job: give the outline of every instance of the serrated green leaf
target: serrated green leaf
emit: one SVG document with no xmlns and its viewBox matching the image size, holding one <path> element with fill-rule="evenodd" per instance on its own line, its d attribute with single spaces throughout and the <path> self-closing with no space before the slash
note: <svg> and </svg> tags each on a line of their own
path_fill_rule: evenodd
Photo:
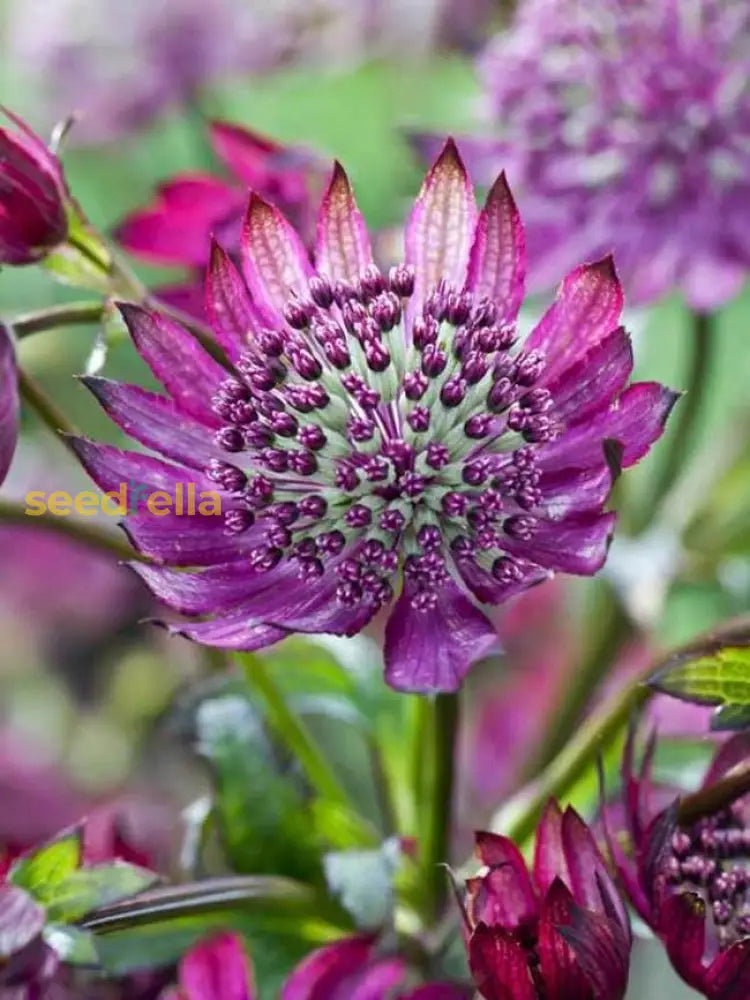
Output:
<svg viewBox="0 0 750 1000">
<path fill-rule="evenodd" d="M 721 706 L 726 705 L 750 707 L 750 646 L 726 646 L 715 649 L 710 653 L 703 655 L 690 654 L 684 655 L 657 673 L 652 682 L 657 689 L 665 693 L 697 704 Z"/>
<path fill-rule="evenodd" d="M 78 869 L 82 861 L 82 832 L 80 827 L 67 831 L 30 854 L 18 859 L 11 869 L 8 878 L 9 882 L 26 890 L 38 902 L 46 906 L 54 899 L 59 885 Z"/>
<path fill-rule="evenodd" d="M 47 903 L 48 918 L 52 921 L 71 922 L 98 908 L 127 899 L 153 886 L 158 880 L 158 876 L 144 868 L 123 862 L 113 862 L 75 871 L 56 884 L 54 891 L 49 897 Z"/>
<path fill-rule="evenodd" d="M 69 965 L 84 966 L 99 966 L 99 959 L 93 935 L 89 932 L 73 926 L 49 923 L 44 929 L 43 937 L 48 946 L 54 950 L 62 961 Z"/>
</svg>

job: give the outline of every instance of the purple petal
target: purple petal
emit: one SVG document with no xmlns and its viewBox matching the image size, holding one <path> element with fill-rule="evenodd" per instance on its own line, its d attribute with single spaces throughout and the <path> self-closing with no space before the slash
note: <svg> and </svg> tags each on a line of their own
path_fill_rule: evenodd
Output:
<svg viewBox="0 0 750 1000">
<path fill-rule="evenodd" d="M 248 620 L 245 614 L 233 615 L 195 624 L 164 624 L 168 631 L 172 634 L 187 638 L 200 644 L 227 649 L 250 652 L 265 648 L 285 638 L 289 633 L 285 630 Z"/>
<path fill-rule="evenodd" d="M 630 467 L 642 458 L 663 433 L 667 419 L 679 395 L 658 383 L 652 382 L 641 382 L 629 386 L 610 409 L 593 420 L 570 426 L 558 440 L 540 448 L 539 457 L 542 468 L 558 468 L 566 466 L 583 468 L 601 461 L 603 441 L 608 438 L 618 441 L 623 445 L 622 468 Z"/>
<path fill-rule="evenodd" d="M 246 284 L 228 254 L 217 242 L 212 241 L 210 263 L 206 276 L 206 311 L 217 340 L 231 360 L 235 362 L 248 347 L 253 335 L 263 326 L 261 319 L 253 306 Z"/>
<path fill-rule="evenodd" d="M 531 333 L 525 345 L 528 350 L 540 350 L 547 358 L 547 378 L 562 371 L 604 339 L 618 325 L 623 306 L 623 294 L 611 256 L 600 261 L 576 268 L 563 281 L 555 301 Z"/>
<path fill-rule="evenodd" d="M 407 580 L 386 625 L 385 642 L 386 681 L 397 690 L 421 692 L 457 690 L 472 663 L 484 656 L 497 644 L 497 636 L 494 628 L 484 614 L 476 608 L 454 582 L 448 581 L 440 590 L 435 608 L 428 610 L 414 609 L 409 584 Z"/>
<path fill-rule="evenodd" d="M 736 943 L 715 958 L 701 989 L 713 1000 L 746 1000 L 750 993 L 750 940 L 745 939 Z"/>
<path fill-rule="evenodd" d="M 697 893 L 675 893 L 662 904 L 659 911 L 659 931 L 671 962 L 684 980 L 696 989 L 702 989 L 706 972 L 703 963 L 706 941 L 706 908 L 704 902 Z"/>
<path fill-rule="evenodd" d="M 187 331 L 176 323 L 159 314 L 131 304 L 121 304 L 120 309 L 137 349 L 169 394 L 184 412 L 210 427 L 219 427 L 222 423 L 212 409 L 211 400 L 219 384 L 226 379 L 227 373 L 197 342 Z"/>
<path fill-rule="evenodd" d="M 524 296 L 526 265 L 525 238 L 521 219 L 503 171 L 491 188 L 478 219 L 468 267 L 467 288 L 479 296 L 486 296 L 498 306 L 498 323 L 511 324 L 515 322 Z"/>
<path fill-rule="evenodd" d="M 95 396 L 111 419 L 129 435 L 142 444 L 159 452 L 169 458 L 199 469 L 208 465 L 212 458 L 221 458 L 226 456 L 212 441 L 212 430 L 204 424 L 189 417 L 169 398 L 150 392 L 139 387 L 92 376 L 87 376 L 80 379 Z"/>
<path fill-rule="evenodd" d="M 609 1000 L 622 1000 L 627 987 L 630 956 L 630 943 L 616 923 L 573 904 L 570 908 L 570 915 L 567 923 L 558 929 L 573 951 L 577 964 L 582 969 L 595 997 L 605 997 Z M 577 997 L 581 994 L 575 993 L 569 995 Z"/>
<path fill-rule="evenodd" d="M 469 963 L 475 984 L 485 1000 L 537 1000 L 538 995 L 530 974 L 526 953 L 512 936 L 498 928 L 491 929 L 484 925 L 479 925 L 472 934 L 469 941 Z"/>
<path fill-rule="evenodd" d="M 125 498 L 130 501 L 132 489 L 138 486 L 146 487 L 151 491 L 164 491 L 174 497 L 177 485 L 184 487 L 192 483 L 198 492 L 212 488 L 210 481 L 185 467 L 169 464 L 154 457 L 138 452 L 127 451 L 79 437 L 73 437 L 69 439 L 76 454 L 90 476 L 103 491 L 118 492 L 125 486 Z M 144 505 L 149 492 L 142 492 L 141 501 Z"/>
<path fill-rule="evenodd" d="M 186 1000 L 255 1000 L 257 995 L 254 987 L 252 969 L 238 936 L 230 933 L 224 933 L 191 949 L 180 964 L 180 984 L 186 995 Z"/>
<path fill-rule="evenodd" d="M 525 558 L 549 569 L 584 576 L 593 575 L 601 568 L 605 561 L 616 517 L 613 513 L 598 514 L 588 513 L 569 517 L 558 522 L 538 520 L 532 537 L 528 540 L 521 540 L 505 537 L 502 542 L 503 548 L 510 553 Z"/>
<path fill-rule="evenodd" d="M 305 169 L 311 158 L 301 150 L 285 147 L 263 135 L 232 123 L 214 120 L 210 125 L 211 141 L 215 151 L 235 176 L 241 180 L 245 186 L 257 191 L 271 194 L 279 204 L 305 201 L 308 195 Z"/>
<path fill-rule="evenodd" d="M 571 881 L 562 841 L 562 813 L 556 801 L 549 800 L 537 828 L 533 869 L 534 881 L 542 897 L 547 893 L 555 879 L 559 878 L 566 886 L 570 887 Z"/>
<path fill-rule="evenodd" d="M 598 465 L 593 465 L 587 468 L 565 468 L 543 473 L 538 484 L 541 497 L 536 509 L 545 517 L 553 521 L 559 521 L 574 514 L 601 510 L 611 491 L 613 483 L 613 472 L 603 459 Z"/>
<path fill-rule="evenodd" d="M 338 941 L 312 952 L 298 965 L 282 988 L 280 1000 L 329 1000 L 336 995 L 336 989 L 348 977 L 358 973 L 373 955 L 373 939 L 369 937 L 352 937 Z"/>
<path fill-rule="evenodd" d="M 317 226 L 317 237 L 315 251 L 316 269 L 334 281 L 341 280 L 356 286 L 365 269 L 372 263 L 372 254 L 369 236 L 365 222 L 357 206 L 349 180 L 342 166 L 336 161 L 329 184 L 321 203 Z"/>
<path fill-rule="evenodd" d="M 590 996 L 590 985 L 573 949 L 566 941 L 559 929 L 570 924 L 573 905 L 573 899 L 568 887 L 559 879 L 553 879 L 543 903 L 539 925 L 538 948 L 541 970 L 541 977 L 550 996 L 564 1000 Z"/>
<path fill-rule="evenodd" d="M 19 952 L 33 941 L 40 933 L 46 922 L 44 910 L 23 890 L 9 884 L 0 884 L 0 967 L 5 964 L 5 960 Z"/>
<path fill-rule="evenodd" d="M 428 174 L 408 219 L 405 235 L 406 263 L 414 267 L 416 276 L 414 293 L 408 306 L 411 316 L 419 310 L 425 298 L 443 278 L 456 288 L 464 287 L 477 214 L 473 188 L 454 141 L 449 139 Z"/>
<path fill-rule="evenodd" d="M 473 989 L 469 987 L 464 987 L 449 983 L 433 983 L 421 986 L 403 996 L 400 1000 L 470 1000 L 473 995 Z"/>
<path fill-rule="evenodd" d="M 279 572 L 273 570 L 266 573 L 252 569 L 244 561 L 213 566 L 201 572 L 180 572 L 170 569 L 134 563 L 130 566 L 144 581 L 159 600 L 181 614 L 190 615 L 202 615 L 232 610 L 235 605 L 245 601 L 257 591 L 278 585 Z M 257 617 L 248 615 L 243 607 L 244 618 Z"/>
<path fill-rule="evenodd" d="M 14 348 L 8 330 L 0 324 L 0 486 L 6 476 L 14 454 L 18 435 L 19 423 L 19 402 L 16 365 Z"/>
<path fill-rule="evenodd" d="M 488 874 L 478 876 L 467 881 L 469 915 L 473 924 L 482 923 L 492 928 L 499 927 L 507 931 L 515 932 L 525 927 L 532 926 L 538 916 L 539 905 L 532 881 L 523 857 L 510 838 L 482 831 L 475 833 L 476 841 L 475 853 L 482 863 L 490 869 Z"/>
<path fill-rule="evenodd" d="M 409 969 L 401 957 L 390 957 L 379 961 L 368 969 L 362 971 L 355 986 L 346 988 L 346 1000 L 379 1000 L 394 995 L 394 989 L 402 983 Z"/>
<path fill-rule="evenodd" d="M 268 324 L 277 326 L 282 309 L 294 294 L 300 297 L 306 296 L 309 278 L 313 272 L 305 249 L 298 235 L 280 211 L 253 193 L 250 198 L 242 233 L 242 267 L 254 303 Z"/>
<path fill-rule="evenodd" d="M 568 884 L 577 904 L 606 916 L 614 915 L 625 934 L 629 934 L 629 923 L 626 911 L 619 895 L 610 877 L 605 861 L 589 828 L 573 808 L 567 807 L 562 817 L 561 836 L 570 880 Z"/>
<path fill-rule="evenodd" d="M 556 375 L 550 381 L 545 373 L 540 380 L 550 391 L 555 401 L 555 413 L 561 420 L 579 423 L 587 419 L 589 415 L 605 409 L 624 390 L 633 366 L 632 344 L 623 327 L 616 327 L 601 340 L 563 369 L 556 368 Z"/>
<path fill-rule="evenodd" d="M 122 527 L 136 550 L 160 562 L 164 562 L 174 566 L 209 566 L 236 560 L 247 560 L 251 551 L 259 542 L 250 532 L 239 536 L 226 534 L 222 517 L 169 513 L 159 518 L 146 512 L 137 516 L 127 518 Z"/>
</svg>

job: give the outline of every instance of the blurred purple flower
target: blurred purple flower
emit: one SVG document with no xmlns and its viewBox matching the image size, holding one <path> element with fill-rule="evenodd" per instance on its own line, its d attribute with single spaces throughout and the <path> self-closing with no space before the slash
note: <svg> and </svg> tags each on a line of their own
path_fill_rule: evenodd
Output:
<svg viewBox="0 0 750 1000">
<path fill-rule="evenodd" d="M 196 945 L 185 955 L 180 964 L 178 987 L 169 989 L 162 994 L 162 1000 L 257 1000 L 252 967 L 243 948 L 241 940 L 236 934 L 223 933 Z"/>
<path fill-rule="evenodd" d="M 481 59 L 480 68 L 497 137 L 468 140 L 464 152 L 487 183 L 502 165 L 516 184 L 528 229 L 532 289 L 548 289 L 562 271 L 579 260 L 614 251 L 629 301 L 649 302 L 677 287 L 697 310 L 715 309 L 738 292 L 750 266 L 750 6 L 742 0 L 599 0 L 530 0 L 519 5 L 514 29 L 497 36 Z"/>
<path fill-rule="evenodd" d="M 19 427 L 19 400 L 15 354 L 14 348 L 9 331 L 0 323 L 0 486 L 5 479 L 15 452 Z"/>
<path fill-rule="evenodd" d="M 634 766 L 634 741 L 631 734 L 624 757 L 622 802 L 606 808 L 605 817 L 610 852 L 615 860 L 621 880 L 635 909 L 664 943 L 671 962 L 681 977 L 710 1000 L 744 1000 L 750 993 L 750 795 L 738 798 L 734 803 L 685 827 L 678 822 L 675 790 L 653 784 L 651 777 L 653 741 L 647 750 L 638 774 Z M 705 790 L 736 767 L 750 762 L 750 733 L 730 737 L 718 750 L 701 786 Z"/>
<path fill-rule="evenodd" d="M 46 256 L 66 239 L 68 228 L 66 212 L 67 191 L 61 165 L 57 158 L 23 120 L 4 109 L 4 113 L 16 127 L 16 132 L 0 127 L 0 263 L 17 266 L 35 263 Z"/>
<path fill-rule="evenodd" d="M 389 955 L 381 951 L 375 938 L 368 936 L 358 936 L 339 940 L 309 954 L 292 973 L 281 990 L 280 1000 L 470 1000 L 473 991 L 465 986 L 447 982 L 436 982 L 413 987 L 413 976 L 405 959 L 397 955 Z"/>
<path fill-rule="evenodd" d="M 74 445 L 90 476 L 106 491 L 134 482 L 174 497 L 177 483 L 219 492 L 222 516 L 151 513 L 144 503 L 124 521 L 134 546 L 162 563 L 206 568 L 196 574 L 152 564 L 134 567 L 160 599 L 182 614 L 210 616 L 205 622 L 170 625 L 170 630 L 210 645 L 239 649 L 263 648 L 292 632 L 355 634 L 394 600 L 385 635 L 386 680 L 398 690 L 455 690 L 472 663 L 495 645 L 496 631 L 477 603 L 498 604 L 549 577 L 555 570 L 589 576 L 603 565 L 615 517 L 603 511 L 613 476 L 604 441 L 615 438 L 618 461 L 626 468 L 639 460 L 661 434 L 676 395 L 655 382 L 626 385 L 633 365 L 629 338 L 619 323 L 623 296 L 610 259 L 580 267 L 567 276 L 554 303 L 519 350 L 514 322 L 524 294 L 524 249 L 521 222 L 503 177 L 496 182 L 481 213 L 455 146 L 450 140 L 430 171 L 406 225 L 406 261 L 384 277 L 373 263 L 369 237 L 343 169 L 337 165 L 321 206 L 313 268 L 303 244 L 279 210 L 253 194 L 244 225 L 241 259 L 246 283 L 223 251 L 216 247 L 207 282 L 207 315 L 235 370 L 229 375 L 184 329 L 155 312 L 127 304 L 122 310 L 137 348 L 169 392 L 169 398 L 99 378 L 83 380 L 124 431 L 173 462 L 80 439 Z"/>
<path fill-rule="evenodd" d="M 181 174 L 161 185 L 154 204 L 129 215 L 118 228 L 117 237 L 123 247 L 136 255 L 157 263 L 184 266 L 202 274 L 210 255 L 211 238 L 215 237 L 233 256 L 240 251 L 242 221 L 247 203 L 248 188 L 277 205 L 293 223 L 307 243 L 312 243 L 314 232 L 314 215 L 311 193 L 317 166 L 312 156 L 304 150 L 285 146 L 238 125 L 219 121 L 209 124 L 212 147 L 232 176 L 229 180 L 209 174 Z M 203 315 L 204 308 L 202 286 L 198 283 L 156 291 L 163 300 L 188 312 Z"/>
<path fill-rule="evenodd" d="M 632 935 L 626 910 L 588 827 L 570 806 L 564 813 L 551 801 L 539 823 L 532 874 L 516 846 L 507 838 L 489 833 L 476 833 L 477 854 L 484 867 L 478 876 L 466 882 L 466 933 L 470 967 L 480 994 L 490 1000 L 622 1000 L 627 986 Z"/>
</svg>

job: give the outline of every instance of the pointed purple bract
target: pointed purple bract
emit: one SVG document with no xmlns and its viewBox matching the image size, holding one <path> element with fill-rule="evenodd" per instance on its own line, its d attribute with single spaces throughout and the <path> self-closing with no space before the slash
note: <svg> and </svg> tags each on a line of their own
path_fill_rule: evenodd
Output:
<svg viewBox="0 0 750 1000">
<path fill-rule="evenodd" d="M 524 344 L 514 324 L 524 286 L 525 256 L 522 223 L 504 178 L 495 183 L 481 212 L 455 144 L 449 139 L 429 173 L 406 225 L 406 261 L 383 274 L 374 263 L 368 232 L 343 167 L 336 165 L 320 206 L 314 264 L 296 232 L 277 207 L 253 193 L 245 218 L 240 270 L 217 244 L 207 278 L 207 314 L 233 367 L 226 371 L 180 326 L 150 309 L 122 307 L 136 346 L 167 391 L 167 398 L 97 379 L 87 383 L 118 424 L 169 462 L 82 441 L 74 446 L 102 489 L 131 479 L 178 498 L 181 479 L 220 498 L 221 516 L 201 516 L 171 509 L 152 517 L 143 507 L 128 514 L 124 526 L 135 546 L 166 567 L 139 571 L 170 608 L 208 619 L 173 627 L 198 642 L 252 650 L 292 632 L 355 634 L 383 608 L 391 612 L 385 631 L 385 678 L 397 690 L 456 691 L 472 663 L 496 647 L 496 632 L 480 605 L 500 603 L 560 571 L 591 576 L 604 564 L 615 515 L 604 511 L 613 479 L 612 450 L 626 467 L 639 459 L 660 435 L 675 396 L 658 384 L 627 385 L 633 363 L 629 339 L 620 325 L 623 296 L 611 259 L 581 266 L 564 279 L 558 297 Z M 168 567 L 206 567 L 192 576 L 175 575 Z"/>
</svg>

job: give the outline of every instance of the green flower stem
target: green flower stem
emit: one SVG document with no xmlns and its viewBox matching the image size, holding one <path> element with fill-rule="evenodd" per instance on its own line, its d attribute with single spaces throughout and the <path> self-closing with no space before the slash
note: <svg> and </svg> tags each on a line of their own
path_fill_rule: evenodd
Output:
<svg viewBox="0 0 750 1000">
<path fill-rule="evenodd" d="M 650 500 L 644 512 L 644 517 L 656 509 L 688 464 L 695 431 L 704 406 L 711 377 L 716 346 L 715 317 L 711 314 L 696 312 L 691 315 L 691 355 L 686 380 L 686 394 L 675 409 L 672 421 L 674 428 L 666 443 L 668 448 L 654 484 Z"/>
<path fill-rule="evenodd" d="M 564 688 L 561 701 L 550 714 L 549 726 L 541 742 L 526 766 L 524 776 L 526 780 L 532 780 L 560 753 L 578 726 L 599 685 L 611 669 L 617 653 L 632 631 L 632 626 L 625 612 L 609 584 L 601 580 L 592 590 L 595 597 L 589 616 L 590 628 L 584 630 L 593 636 L 582 661 Z"/>
<path fill-rule="evenodd" d="M 104 304 L 99 301 L 92 301 L 58 305 L 45 309 L 20 315 L 11 320 L 10 324 L 16 336 L 19 340 L 36 333 L 75 325 L 92 324 L 97 324 L 102 321 L 104 310 Z"/>
<path fill-rule="evenodd" d="M 94 523 L 90 523 L 71 516 L 57 516 L 47 513 L 32 516 L 26 513 L 25 503 L 0 498 L 0 523 L 7 523 L 29 528 L 49 530 L 67 537 L 71 540 L 125 560 L 144 562 L 151 562 L 149 558 L 137 552 L 116 534 Z"/>
<path fill-rule="evenodd" d="M 19 368 L 18 375 L 19 390 L 22 398 L 37 414 L 45 425 L 49 427 L 56 436 L 65 435 L 75 435 L 79 432 L 42 388 L 36 380 L 23 370 Z M 62 441 L 69 447 L 69 441 L 63 436 Z"/>
<path fill-rule="evenodd" d="M 267 710 L 270 724 L 287 747 L 297 758 L 311 784 L 322 798 L 341 807 L 348 816 L 354 819 L 365 840 L 372 841 L 372 830 L 364 820 L 359 820 L 347 793 L 339 781 L 307 726 L 290 708 L 285 693 L 279 688 L 264 658 L 248 653 L 237 653 L 236 657 L 250 686 L 262 699 Z"/>
<path fill-rule="evenodd" d="M 533 833 L 547 801 L 551 798 L 563 798 L 587 769 L 594 766 L 599 756 L 603 754 L 637 710 L 645 705 L 654 692 L 644 682 L 654 673 L 654 665 L 650 664 L 640 677 L 606 701 L 604 705 L 579 727 L 577 734 L 531 784 L 525 788 L 492 817 L 491 828 L 508 836 L 519 843 L 525 842 Z"/>
<path fill-rule="evenodd" d="M 448 880 L 444 865 L 449 862 L 450 844 L 453 821 L 452 811 L 456 742 L 459 718 L 458 694 L 437 694 L 429 703 L 431 710 L 425 741 L 421 749 L 422 766 L 427 778 L 422 784 L 423 799 L 420 810 L 422 821 L 419 833 L 425 894 L 425 912 L 428 927 L 438 923 L 448 895 Z"/>
</svg>

